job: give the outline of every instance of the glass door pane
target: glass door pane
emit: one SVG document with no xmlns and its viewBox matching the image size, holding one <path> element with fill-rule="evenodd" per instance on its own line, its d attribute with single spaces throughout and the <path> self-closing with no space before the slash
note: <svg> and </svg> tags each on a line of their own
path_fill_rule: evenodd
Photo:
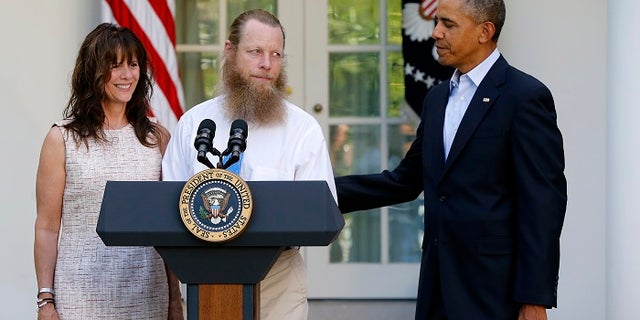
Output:
<svg viewBox="0 0 640 320">
<path fill-rule="evenodd" d="M 418 199 L 405 203 L 395 205 L 388 207 L 389 245 L 387 249 L 390 263 L 419 263 L 421 256 L 421 248 L 423 232 L 424 210 L 424 206 L 422 194 Z M 415 137 L 415 126 L 409 122 L 405 122 L 397 125 L 390 125 L 388 150 L 389 152 L 388 167 L 393 168 L 398 164 L 409 148 Z"/>
<path fill-rule="evenodd" d="M 380 170 L 380 158 L 381 154 L 380 143 L 380 127 L 376 125 L 354 125 L 340 124 L 330 126 L 330 154 L 335 175 L 340 175 L 376 172 Z M 380 214 L 380 208 L 361 213 L 344 215 L 345 226 L 338 238 L 330 247 L 330 263 L 370 262 L 379 263 L 381 259 Z"/>
<path fill-rule="evenodd" d="M 338 52 L 329 54 L 329 66 L 330 70 L 329 77 L 329 102 L 330 104 L 329 113 L 331 117 L 375 117 L 380 115 L 380 61 L 378 52 L 366 52 L 344 53 Z"/>
</svg>

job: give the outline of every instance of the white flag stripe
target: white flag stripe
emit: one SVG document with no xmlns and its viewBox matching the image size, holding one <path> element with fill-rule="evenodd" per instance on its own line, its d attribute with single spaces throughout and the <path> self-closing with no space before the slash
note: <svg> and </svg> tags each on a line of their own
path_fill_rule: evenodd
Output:
<svg viewBox="0 0 640 320">
<path fill-rule="evenodd" d="M 178 119 L 175 115 L 172 109 L 168 107 L 160 107 L 163 106 L 169 106 L 170 104 L 163 92 L 157 85 L 154 85 L 154 92 L 152 96 L 150 101 L 152 110 L 154 115 L 163 126 L 172 131 L 178 121 Z"/>
<path fill-rule="evenodd" d="M 167 3 L 168 8 L 170 9 L 171 14 L 175 19 L 175 1 L 171 0 L 168 0 Z"/>
</svg>

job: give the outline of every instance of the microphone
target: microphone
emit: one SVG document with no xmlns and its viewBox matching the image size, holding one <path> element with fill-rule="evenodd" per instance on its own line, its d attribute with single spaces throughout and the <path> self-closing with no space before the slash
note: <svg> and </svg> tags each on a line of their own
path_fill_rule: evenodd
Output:
<svg viewBox="0 0 640 320">
<path fill-rule="evenodd" d="M 232 122 L 230 132 L 230 137 L 228 143 L 227 150 L 223 153 L 230 156 L 226 163 L 224 164 L 224 168 L 228 167 L 240 159 L 240 154 L 245 151 L 246 147 L 246 140 L 248 136 L 248 128 L 247 123 L 241 119 L 237 119 Z"/>
<path fill-rule="evenodd" d="M 210 161 L 207 157 L 207 152 L 213 152 L 213 139 L 215 135 L 216 125 L 214 121 L 209 119 L 203 119 L 198 128 L 196 137 L 194 142 L 194 146 L 197 150 L 197 160 L 205 165 L 210 168 L 214 168 L 213 164 Z"/>
</svg>

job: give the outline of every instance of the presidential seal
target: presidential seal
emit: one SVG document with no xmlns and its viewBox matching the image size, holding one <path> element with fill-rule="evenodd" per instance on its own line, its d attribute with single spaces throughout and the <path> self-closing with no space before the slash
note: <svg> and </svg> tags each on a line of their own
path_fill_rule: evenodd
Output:
<svg viewBox="0 0 640 320">
<path fill-rule="evenodd" d="M 234 239 L 242 233 L 248 224 L 253 209 L 252 197 L 248 185 L 237 175 L 229 171 L 221 169 L 206 169 L 191 177 L 185 184 L 180 195 L 179 210 L 183 223 L 192 234 L 203 240 L 211 242 L 224 242 Z"/>
</svg>

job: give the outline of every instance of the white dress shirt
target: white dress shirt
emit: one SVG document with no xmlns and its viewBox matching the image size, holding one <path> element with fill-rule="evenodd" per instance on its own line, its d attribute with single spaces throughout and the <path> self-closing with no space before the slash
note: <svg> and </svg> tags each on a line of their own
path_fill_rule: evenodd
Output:
<svg viewBox="0 0 640 320">
<path fill-rule="evenodd" d="M 456 69 L 450 81 L 450 96 L 446 107 L 443 131 L 443 141 L 445 160 L 446 161 L 458 128 L 471 101 L 479 85 L 495 62 L 497 61 L 500 55 L 498 49 L 495 49 L 489 57 L 469 72 L 462 74 Z"/>
</svg>

